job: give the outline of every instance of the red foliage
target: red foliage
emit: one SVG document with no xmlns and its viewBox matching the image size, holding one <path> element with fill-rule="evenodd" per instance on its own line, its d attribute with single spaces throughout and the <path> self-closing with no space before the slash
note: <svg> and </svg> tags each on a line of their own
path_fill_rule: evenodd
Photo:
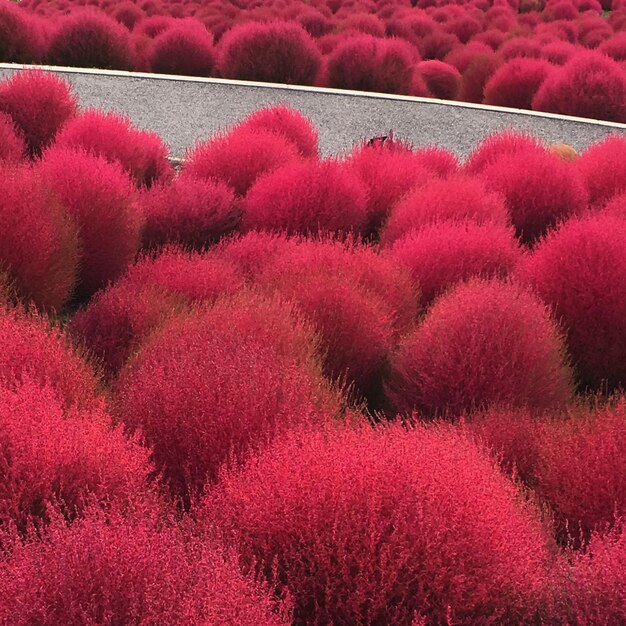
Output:
<svg viewBox="0 0 626 626">
<path fill-rule="evenodd" d="M 176 243 L 195 249 L 200 249 L 219 240 L 224 235 L 234 230 L 238 225 L 241 215 L 240 205 L 232 189 L 221 181 L 197 178 L 186 174 L 176 178 L 173 182 L 167 185 L 156 185 L 141 194 L 141 204 L 146 221 L 143 234 L 144 245 L 148 247 L 158 247 L 168 243 Z"/>
<path fill-rule="evenodd" d="M 13 120 L 8 114 L 0 112 L 0 161 L 5 165 L 15 165 L 25 158 L 27 149 L 25 141 L 22 133 L 15 125 Z"/>
<path fill-rule="evenodd" d="M 52 143 L 56 135 L 66 122 L 76 115 L 77 105 L 76 99 L 68 83 L 53 74 L 36 70 L 16 72 L 10 79 L 0 83 L 0 111 L 9 114 L 24 137 L 31 155 L 39 155 L 43 149 Z"/>
<path fill-rule="evenodd" d="M 503 158 L 507 158 L 515 155 L 521 152 L 529 151 L 533 153 L 537 153 L 541 151 L 542 145 L 537 138 L 527 133 L 511 130 L 504 130 L 487 136 L 474 150 L 469 156 L 465 164 L 465 170 L 470 174 L 474 175 L 479 174 L 491 165 L 496 165 Z"/>
<path fill-rule="evenodd" d="M 321 66 L 321 54 L 314 41 L 304 28 L 295 22 L 280 22 L 260 23 L 250 22 L 235 26 L 220 39 L 218 50 L 218 66 L 222 77 L 244 80 L 312 85 Z"/>
<path fill-rule="evenodd" d="M 126 0 L 117 3 L 112 15 L 115 20 L 122 24 L 131 31 L 144 17 L 146 13 L 134 2 L 131 0 Z"/>
<path fill-rule="evenodd" d="M 59 21 L 51 36 L 47 54 L 48 62 L 53 65 L 102 68 L 102 69 L 130 70 L 134 67 L 133 54 L 128 30 L 113 19 L 103 13 L 90 9 L 70 14 Z"/>
<path fill-rule="evenodd" d="M 435 302 L 419 327 L 404 338 L 392 359 L 388 393 L 390 401 L 399 412 L 408 413 L 415 409 L 428 416 L 443 415 L 452 417 L 476 409 L 501 404 L 540 410 L 554 408 L 566 403 L 572 394 L 570 371 L 566 364 L 564 340 L 548 309 L 535 297 L 518 286 L 494 280 L 473 279 L 443 295 Z"/>
<path fill-rule="evenodd" d="M 5 347 L 0 353 L 0 380 L 4 386 L 17 385 L 27 379 L 42 386 L 46 384 L 53 388 L 62 403 L 67 406 L 74 405 L 89 407 L 97 403 L 99 382 L 91 365 L 60 330 L 35 313 L 27 314 L 21 310 L 0 306 L 0 345 Z"/>
<path fill-rule="evenodd" d="M 468 66 L 462 74 L 459 96 L 459 100 L 476 103 L 482 103 L 484 99 L 484 88 L 489 79 L 502 63 L 501 59 L 494 53 L 489 54 L 485 53 L 477 56 Z"/>
<path fill-rule="evenodd" d="M 367 220 L 367 194 L 365 184 L 345 164 L 335 160 L 319 161 L 308 161 L 290 163 L 260 178 L 248 192 L 243 204 L 242 230 L 269 230 L 284 231 L 289 234 L 348 233 L 361 233 L 365 231 Z"/>
<path fill-rule="evenodd" d="M 43 55 L 44 42 L 39 26 L 31 15 L 12 2 L 1 2 L 0 7 L 0 61 L 10 63 L 28 63 L 40 61 Z"/>
<path fill-rule="evenodd" d="M 553 66 L 546 60 L 531 58 L 516 58 L 506 63 L 495 72 L 485 86 L 484 93 L 484 103 L 489 105 L 504 106 L 525 109 L 531 109 L 532 99 L 541 85 L 552 72 Z"/>
<path fill-rule="evenodd" d="M 93 509 L 70 527 L 57 518 L 41 540 L 29 540 L 18 546 L 0 563 L 0 620 L 18 626 L 36 623 L 42 626 L 55 626 L 59 624 L 227 624 L 242 626 L 287 626 L 289 619 L 288 607 L 274 602 L 265 586 L 241 575 L 235 556 L 211 544 L 188 537 L 171 522 L 161 523 L 148 514 L 130 519 L 116 512 L 106 515 Z"/>
<path fill-rule="evenodd" d="M 256 563 L 259 570 L 287 588 L 295 602 L 294 624 L 410 624 L 416 614 L 433 624 L 531 623 L 542 597 L 549 558 L 537 511 L 527 503 L 482 450 L 450 428 L 420 426 L 407 430 L 401 427 L 344 429 L 295 435 L 275 443 L 269 450 L 251 460 L 241 471 L 228 471 L 209 494 L 197 515 L 204 525 L 220 528 L 225 537 L 239 548 L 246 563 Z"/>
<path fill-rule="evenodd" d="M 196 20 L 182 20 L 168 28 L 154 39 L 150 49 L 148 62 L 152 72 L 168 74 L 176 74 L 192 76 L 212 76 L 215 63 L 215 56 L 212 36 L 201 23 Z"/>
<path fill-rule="evenodd" d="M 412 230 L 422 228 L 433 223 L 450 220 L 459 222 L 469 220 L 479 223 L 491 223 L 505 226 L 509 225 L 509 217 L 503 199 L 499 194 L 488 191 L 480 180 L 461 175 L 457 175 L 444 179 L 432 179 L 405 196 L 393 209 L 381 232 L 381 244 L 387 246 Z"/>
<path fill-rule="evenodd" d="M 148 479 L 153 469 L 148 460 L 149 452 L 134 441 L 127 441 L 120 428 L 112 429 L 109 417 L 104 412 L 102 406 L 87 409 L 65 408 L 53 390 L 27 381 L 13 390 L 0 385 L 0 469 L 2 476 L 0 487 L 0 523 L 4 529 L 13 524 L 21 531 L 25 531 L 31 517 L 46 520 L 47 514 L 46 507 L 52 504 L 59 504 L 67 517 L 72 518 L 80 511 L 88 498 L 95 497 L 98 501 L 126 506 L 149 492 Z"/>
<path fill-rule="evenodd" d="M 623 157 L 626 147 L 626 139 L 617 135 L 612 135 L 586 149 L 576 162 L 576 168 L 585 181 L 590 195 L 590 202 L 593 207 L 600 208 L 614 197 L 626 191 L 626 162 Z"/>
<path fill-rule="evenodd" d="M 318 157 L 318 134 L 316 129 L 309 118 L 305 117 L 301 112 L 285 105 L 277 105 L 270 107 L 258 109 L 239 124 L 239 128 L 272 132 L 292 142 L 297 147 L 301 157 Z"/>
<path fill-rule="evenodd" d="M 328 57 L 327 64 L 328 86 L 332 87 L 366 91 L 373 91 L 400 94 L 409 94 L 411 89 L 416 52 L 411 45 L 401 40 L 377 38 L 369 35 L 353 35 L 342 41 Z"/>
<path fill-rule="evenodd" d="M 134 259 L 140 243 L 140 231 L 143 221 L 137 205 L 136 191 L 129 177 L 118 163 L 111 163 L 101 157 L 95 156 L 79 149 L 65 148 L 53 148 L 45 152 L 35 169 L 46 185 L 51 188 L 77 227 L 80 252 L 78 295 L 88 296 L 120 276 Z"/>
<path fill-rule="evenodd" d="M 626 61 L 626 32 L 620 32 L 603 42 L 598 48 L 599 51 L 607 55 L 617 61 L 622 62 Z"/>
<path fill-rule="evenodd" d="M 234 189 L 238 195 L 243 197 L 261 175 L 271 172 L 292 161 L 299 159 L 299 154 L 295 145 L 284 137 L 273 132 L 244 128 L 237 128 L 226 134 L 218 135 L 206 142 L 196 146 L 186 157 L 183 172 L 199 178 L 216 179 L 224 182 Z"/>
<path fill-rule="evenodd" d="M 543 84 L 536 94 L 532 103 L 533 109 L 555 113 L 620 122 L 626 122 L 626 73 L 620 65 L 605 55 L 597 52 L 584 52 L 573 56 L 571 60 L 561 68 L 555 71 Z"/>
<path fill-rule="evenodd" d="M 549 61 L 551 63 L 557 65 L 564 65 L 577 53 L 577 47 L 572 43 L 561 41 L 557 41 L 543 46 L 542 51 L 542 57 Z"/>
<path fill-rule="evenodd" d="M 163 141 L 156 133 L 135 128 L 129 119 L 116 113 L 108 113 L 95 110 L 88 110 L 67 123 L 57 137 L 56 144 L 62 147 L 71 147 L 82 148 L 96 155 L 102 156 L 111 161 L 118 161 L 133 178 L 138 186 L 150 186 L 157 181 L 166 182 L 173 176 L 173 169 L 168 160 L 168 151 Z"/>
<path fill-rule="evenodd" d="M 570 216 L 580 214 L 587 208 L 589 197 L 585 184 L 575 168 L 555 154 L 541 147 L 529 148 L 501 157 L 483 169 L 480 175 L 488 188 L 503 195 L 517 234 L 524 243 L 532 244 L 558 222 Z"/>
<path fill-rule="evenodd" d="M 135 33 L 141 35 L 146 35 L 153 39 L 165 31 L 175 23 L 173 19 L 169 16 L 161 15 L 153 15 L 155 16 L 148 17 L 140 21 L 136 26 L 134 30 Z"/>
<path fill-rule="evenodd" d="M 418 63 L 417 68 L 424 80 L 429 90 L 433 97 L 441 99 L 456 99 L 460 89 L 461 83 L 461 75 L 455 67 L 439 60 L 429 60 Z"/>
<path fill-rule="evenodd" d="M 251 448 L 262 446 L 277 433 L 296 424 L 323 421 L 334 412 L 334 401 L 319 371 L 316 353 L 316 342 L 308 327 L 296 319 L 289 308 L 274 300 L 265 300 L 251 294 L 246 294 L 236 299 L 224 299 L 210 308 L 179 315 L 150 336 L 136 355 L 123 369 L 115 389 L 114 408 L 116 417 L 125 423 L 129 430 L 141 429 L 152 450 L 155 463 L 163 473 L 173 493 L 187 503 L 206 483 L 216 480 L 220 465 L 233 455 L 240 460 Z"/>
<path fill-rule="evenodd" d="M 582 386 L 602 387 L 605 383 L 611 387 L 626 383 L 626 338 L 621 320 L 626 317 L 626 284 L 622 277 L 626 275 L 626 221 L 611 215 L 591 215 L 567 221 L 537 245 L 531 257 L 519 268 L 522 279 L 531 284 L 546 303 L 552 306 L 567 332 L 569 349 Z"/>
<path fill-rule="evenodd" d="M 521 251 L 512 231 L 499 225 L 487 224 L 480 225 L 470 222 L 453 223 L 443 222 L 411 231 L 396 241 L 390 251 L 391 256 L 410 271 L 421 292 L 423 305 L 427 306 L 436 297 L 457 283 L 476 276 L 504 278 L 513 271 L 521 256 Z"/>
<path fill-rule="evenodd" d="M 515 37 L 517 38 L 509 39 L 502 44 L 497 53 L 502 57 L 505 62 L 515 58 L 540 58 L 542 45 L 537 41 L 533 39 L 524 37 Z"/>
<path fill-rule="evenodd" d="M 18 169 L 5 169 L 0 178 L 0 268 L 7 274 L 18 297 L 26 301 L 32 300 L 39 308 L 60 310 L 72 296 L 77 277 L 79 252 L 76 228 L 58 202 L 35 174 L 25 166 Z"/>
</svg>

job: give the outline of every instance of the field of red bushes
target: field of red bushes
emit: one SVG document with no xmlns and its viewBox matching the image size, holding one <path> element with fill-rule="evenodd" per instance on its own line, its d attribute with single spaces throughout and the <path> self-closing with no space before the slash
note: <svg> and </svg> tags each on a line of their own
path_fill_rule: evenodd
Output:
<svg viewBox="0 0 626 626">
<path fill-rule="evenodd" d="M 442 0 L 126 0 L 22 0 L 19 4 L 6 0 L 0 0 L 0 61 L 129 70 L 351 89 L 438 98 L 542 111 L 626 123 L 626 2 L 622 0 L 458 0 L 452 3 Z"/>
<path fill-rule="evenodd" d="M 115 114 L 81 109 L 68 86 L 52 74 L 26 70 L 0 85 L 0 623 L 18 626 L 100 626 L 475 625 L 616 626 L 626 623 L 626 398 L 621 392 L 626 376 L 626 139 L 614 135 L 578 154 L 565 144 L 547 146 L 529 135 L 509 131 L 487 137 L 466 160 L 435 146 L 417 148 L 393 137 L 362 141 L 346 154 L 320 158 L 315 127 L 298 112 L 283 106 L 264 109 L 191 149 L 176 172 L 161 139 Z"/>
</svg>

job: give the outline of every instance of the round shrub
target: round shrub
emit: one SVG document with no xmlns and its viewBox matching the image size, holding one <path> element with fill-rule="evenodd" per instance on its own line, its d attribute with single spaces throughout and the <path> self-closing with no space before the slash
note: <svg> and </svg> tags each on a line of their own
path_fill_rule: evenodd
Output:
<svg viewBox="0 0 626 626">
<path fill-rule="evenodd" d="M 380 428 L 341 429 L 293 436 L 280 440 L 240 470 L 229 471 L 208 495 L 197 514 L 201 524 L 217 528 L 241 551 L 244 561 L 256 563 L 259 572 L 285 587 L 295 602 L 295 624 L 410 624 L 417 615 L 425 623 L 473 624 L 504 620 L 510 623 L 530 623 L 543 594 L 546 567 L 549 562 L 537 511 L 521 498 L 515 487 L 479 448 L 449 428 L 420 426 L 407 430 L 397 425 Z"/>
<path fill-rule="evenodd" d="M 132 30 L 143 19 L 146 14 L 139 6 L 130 0 L 124 0 L 124 1 L 116 3 L 117 5 L 112 14 L 115 20 L 124 25 L 127 29 Z"/>
<path fill-rule="evenodd" d="M 530 151 L 534 153 L 540 152 L 542 145 L 537 138 L 524 132 L 510 130 L 506 130 L 488 135 L 472 152 L 469 156 L 465 164 L 465 171 L 469 174 L 474 175 L 479 174 L 491 165 L 497 164 L 501 159 L 516 155 L 518 152 Z"/>
<path fill-rule="evenodd" d="M 503 156 L 483 169 L 480 175 L 488 188 L 503 195 L 518 237 L 525 243 L 532 244 L 550 228 L 560 221 L 585 210 L 588 204 L 589 196 L 583 180 L 576 170 L 557 156 L 542 147 L 522 150 L 508 156 Z"/>
<path fill-rule="evenodd" d="M 96 404 L 99 387 L 99 382 L 93 368 L 80 351 L 74 347 L 66 335 L 56 326 L 51 325 L 45 318 L 33 313 L 27 314 L 23 311 L 2 305 L 0 309 L 0 344 L 5 347 L 0 354 L 0 381 L 3 386 L 12 387 L 26 380 L 50 386 L 63 404 L 69 406 L 89 407 Z"/>
<path fill-rule="evenodd" d="M 42 309 L 60 310 L 70 300 L 77 279 L 79 254 L 76 228 L 58 202 L 31 169 L 25 166 L 17 169 L 6 169 L 0 178 L 0 270 L 7 275 L 18 297 L 26 301 L 32 301 Z"/>
<path fill-rule="evenodd" d="M 428 416 L 444 415 L 453 417 L 472 410 L 502 404 L 539 410 L 555 408 L 567 402 L 572 394 L 571 373 L 566 364 L 564 339 L 546 307 L 534 296 L 516 285 L 493 280 L 474 279 L 458 286 L 438 299 L 415 331 L 405 337 L 392 357 L 388 393 L 391 403 L 398 412 L 405 413 L 417 410 Z"/>
<path fill-rule="evenodd" d="M 76 99 L 68 83 L 51 73 L 47 73 L 37 70 L 25 70 L 17 72 L 0 84 L 0 111 L 9 114 L 17 127 L 21 132 L 31 155 L 36 156 L 46 147 L 52 143 L 56 135 L 66 122 L 76 115 L 77 105 Z"/>
<path fill-rule="evenodd" d="M 128 30 L 103 13 L 92 10 L 85 10 L 70 14 L 59 21 L 50 38 L 47 57 L 50 64 L 55 65 L 77 67 L 90 67 L 106 69 L 130 70 L 134 68 L 132 47 Z"/>
<path fill-rule="evenodd" d="M 614 134 L 586 149 L 576 163 L 576 169 L 582 176 L 587 186 L 590 196 L 590 202 L 593 207 L 600 208 L 614 197 L 626 191 L 626 164 L 623 159 L 623 155 L 626 148 L 626 139 Z"/>
<path fill-rule="evenodd" d="M 522 109 L 531 109 L 534 95 L 553 70 L 552 64 L 545 60 L 532 58 L 517 58 L 509 61 L 495 71 L 485 86 L 484 95 L 484 103 L 490 105 L 512 107 Z"/>
<path fill-rule="evenodd" d="M 11 2 L 3 2 L 0 6 L 0 61 L 8 63 L 29 63 L 40 61 L 43 53 L 44 44 L 41 31 L 39 33 L 36 22 L 27 11 Z"/>
<path fill-rule="evenodd" d="M 78 229 L 80 254 L 78 294 L 86 298 L 121 275 L 134 259 L 140 243 L 140 231 L 143 221 L 137 204 L 136 191 L 130 178 L 118 163 L 113 163 L 80 149 L 52 148 L 45 153 L 35 167 L 42 179 L 54 192 Z"/>
<path fill-rule="evenodd" d="M 314 83 L 321 64 L 321 54 L 313 39 L 304 28 L 295 22 L 251 22 L 236 25 L 221 38 L 218 49 L 218 65 L 221 75 L 225 78 L 266 82 L 309 85 Z"/>
<path fill-rule="evenodd" d="M 601 387 L 606 384 L 611 387 L 626 383 L 626 338 L 620 321 L 626 313 L 626 284 L 622 279 L 622 267 L 626 261 L 626 221 L 613 215 L 593 215 L 569 220 L 546 236 L 536 247 L 532 255 L 519 269 L 522 279 L 532 285 L 543 300 L 554 308 L 555 314 L 562 322 L 567 334 L 568 347 L 582 386 Z"/>
<path fill-rule="evenodd" d="M 615 60 L 621 62 L 626 61 L 626 33 L 620 32 L 615 34 L 598 46 L 598 50 L 603 53 L 606 54 Z"/>
<path fill-rule="evenodd" d="M 186 535 L 171 522 L 161 523 L 147 515 L 131 519 L 116 512 L 107 515 L 93 509 L 70 527 L 56 518 L 42 540 L 30 539 L 17 547 L 0 564 L 0 620 L 7 620 L 16 626 L 26 626 L 35 622 L 43 626 L 86 623 L 134 624 L 236 624 L 242 626 L 285 626 L 289 625 L 287 607 L 274 602 L 265 586 L 241 575 L 235 555 L 206 542 L 201 542 Z"/>
<path fill-rule="evenodd" d="M 290 163 L 260 178 L 248 192 L 243 204 L 242 230 L 269 230 L 284 231 L 289 234 L 348 233 L 360 233 L 365 230 L 367 219 L 367 194 L 365 186 L 357 176 L 344 164 L 335 160 L 319 161 L 307 161 Z"/>
<path fill-rule="evenodd" d="M 199 21 L 193 20 L 183 20 L 169 27 L 165 31 L 154 38 L 149 54 L 148 62 L 152 72 L 167 74 L 175 74 L 193 76 L 212 76 L 215 64 L 215 55 L 213 45 L 213 37 Z"/>
<path fill-rule="evenodd" d="M 485 53 L 476 56 L 463 72 L 461 79 L 461 84 L 458 99 L 462 101 L 477 103 L 482 103 L 484 99 L 484 89 L 486 84 L 495 71 L 502 65 L 502 60 L 496 53 Z"/>
<path fill-rule="evenodd" d="M 580 49 L 575 44 L 564 41 L 556 41 L 546 44 L 542 49 L 542 57 L 549 61 L 552 64 L 561 66 L 566 64 Z"/>
<path fill-rule="evenodd" d="M 382 245 L 387 246 L 411 231 L 438 222 L 451 220 L 457 222 L 471 220 L 477 223 L 490 223 L 507 226 L 510 220 L 503 199 L 499 194 L 490 192 L 480 180 L 461 175 L 457 175 L 446 179 L 433 179 L 412 191 L 396 204 L 382 230 L 380 238 Z"/>
<path fill-rule="evenodd" d="M 620 65 L 602 53 L 594 52 L 584 52 L 573 56 L 571 60 L 560 69 L 554 71 L 538 90 L 532 102 L 532 109 L 549 112 L 626 123 L 626 73 Z"/>
<path fill-rule="evenodd" d="M 424 166 L 424 168 L 436 176 L 443 178 L 451 176 L 459 172 L 459 162 L 457 156 L 452 152 L 446 149 L 432 145 L 428 145 L 415 150 L 415 160 Z"/>
<path fill-rule="evenodd" d="M 140 429 L 153 451 L 154 462 L 176 496 L 180 496 L 186 505 L 208 483 L 217 478 L 220 465 L 230 458 L 242 459 L 251 449 L 262 445 L 279 432 L 296 424 L 323 421 L 331 415 L 334 402 L 318 368 L 315 340 L 308 327 L 296 320 L 288 308 L 274 300 L 265 300 L 247 293 L 236 300 L 224 299 L 210 308 L 176 316 L 149 337 L 134 357 L 123 368 L 115 389 L 114 414 L 131 432 Z"/>
<path fill-rule="evenodd" d="M 284 105 L 278 105 L 260 109 L 248 116 L 239 126 L 249 129 L 272 132 L 292 142 L 297 147 L 301 157 L 318 157 L 318 134 L 310 119 L 306 117 L 299 111 Z"/>
<path fill-rule="evenodd" d="M 341 42 L 327 58 L 327 79 L 329 87 L 400 94 L 409 94 L 411 89 L 416 52 L 411 45 L 401 40 L 376 38 L 370 35 L 353 35 Z"/>
<path fill-rule="evenodd" d="M 417 68 L 425 82 L 428 89 L 434 98 L 453 100 L 457 98 L 460 89 L 461 75 L 455 67 L 439 60 L 432 59 L 418 63 Z"/>
<path fill-rule="evenodd" d="M 284 137 L 269 131 L 264 131 L 242 127 L 237 128 L 226 134 L 219 135 L 204 143 L 199 144 L 186 156 L 183 172 L 199 178 L 216 179 L 226 183 L 240 196 L 244 196 L 250 188 L 262 174 L 271 172 L 290 162 L 300 158 L 296 146 Z"/>
<path fill-rule="evenodd" d="M 499 225 L 467 222 L 455 223 L 441 222 L 412 231 L 395 241 L 390 251 L 391 257 L 410 271 L 421 292 L 422 303 L 426 306 L 436 297 L 457 283 L 475 276 L 504 278 L 513 271 L 521 257 L 521 251 L 512 231 Z"/>
<path fill-rule="evenodd" d="M 166 182 L 173 177 L 173 169 L 168 159 L 168 151 L 163 141 L 156 133 L 135 128 L 129 119 L 116 113 L 109 113 L 96 110 L 87 110 L 67 123 L 57 136 L 56 145 L 60 147 L 82 148 L 98 156 L 102 156 L 111 161 L 118 161 L 132 177 L 138 186 L 150 186 L 156 182 Z"/>
<path fill-rule="evenodd" d="M 515 37 L 504 42 L 498 49 L 498 54 L 506 61 L 516 58 L 540 58 L 542 46 L 538 41 L 527 37 Z"/>
<path fill-rule="evenodd" d="M 6 165 L 15 165 L 25 158 L 27 149 L 25 141 L 22 134 L 15 125 L 14 121 L 8 114 L 0 112 L 0 162 Z"/>
<path fill-rule="evenodd" d="M 232 189 L 221 181 L 197 178 L 191 175 L 181 175 L 168 185 L 156 185 L 141 194 L 141 204 L 146 221 L 143 233 L 144 245 L 148 247 L 158 247 L 168 243 L 176 243 L 195 249 L 201 249 L 210 244 L 214 243 L 237 227 L 241 216 L 241 207 Z"/>
</svg>

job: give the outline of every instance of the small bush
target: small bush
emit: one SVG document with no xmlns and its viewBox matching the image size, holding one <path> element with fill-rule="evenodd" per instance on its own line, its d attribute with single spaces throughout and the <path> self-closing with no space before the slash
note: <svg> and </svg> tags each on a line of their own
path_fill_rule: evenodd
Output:
<svg viewBox="0 0 626 626">
<path fill-rule="evenodd" d="M 0 6 L 0 61 L 7 63 L 29 63 L 41 61 L 44 50 L 43 34 L 32 16 L 25 10 L 11 2 L 3 2 Z"/>
<path fill-rule="evenodd" d="M 461 75 L 457 69 L 453 66 L 442 61 L 434 60 L 423 61 L 417 65 L 417 69 L 423 78 L 430 93 L 436 98 L 453 100 L 457 98 L 461 84 Z"/>
<path fill-rule="evenodd" d="M 7 114 L 0 112 L 0 161 L 7 165 L 14 165 L 25 159 L 27 148 L 22 134 L 15 125 L 13 119 Z"/>
<path fill-rule="evenodd" d="M 488 135 L 472 152 L 469 156 L 465 164 L 465 168 L 466 172 L 472 175 L 479 174 L 491 165 L 496 165 L 503 158 L 507 158 L 522 152 L 528 151 L 536 153 L 541 151 L 542 145 L 537 138 L 529 134 L 512 130 L 505 130 Z"/>
</svg>

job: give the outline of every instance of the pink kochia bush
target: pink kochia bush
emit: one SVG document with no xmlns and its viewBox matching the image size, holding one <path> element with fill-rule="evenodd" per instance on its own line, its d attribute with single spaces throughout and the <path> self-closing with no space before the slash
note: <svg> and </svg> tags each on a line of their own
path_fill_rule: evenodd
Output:
<svg viewBox="0 0 626 626">
<path fill-rule="evenodd" d="M 511 229 L 492 224 L 478 224 L 467 221 L 459 223 L 451 222 L 442 222 L 411 231 L 393 244 L 390 254 L 398 263 L 409 269 L 421 292 L 423 305 L 427 305 L 437 296 L 458 282 L 477 276 L 489 277 L 496 276 L 503 278 L 512 272 L 521 258 L 521 250 Z"/>
<path fill-rule="evenodd" d="M 215 65 L 215 56 L 213 46 L 213 37 L 199 21 L 193 20 L 186 20 L 171 26 L 155 38 L 150 49 L 148 62 L 152 72 L 193 76 L 211 76 Z"/>
<path fill-rule="evenodd" d="M 607 384 L 611 387 L 622 385 L 626 382 L 626 341 L 622 321 L 626 315 L 626 284 L 623 280 L 626 260 L 626 221 L 616 216 L 608 215 L 590 215 L 567 221 L 538 244 L 534 252 L 519 269 L 520 278 L 533 287 L 542 299 L 552 307 L 567 333 L 568 345 L 581 385 L 597 388 Z"/>
<path fill-rule="evenodd" d="M 243 204 L 242 230 L 282 230 L 289 234 L 348 233 L 361 233 L 365 231 L 367 222 L 367 193 L 364 183 L 344 163 L 334 160 L 307 160 L 290 163 L 260 178 L 248 192 Z"/>
<path fill-rule="evenodd" d="M 68 83 L 53 74 L 35 70 L 16 72 L 11 78 L 0 83 L 0 111 L 9 114 L 25 140 L 30 154 L 36 156 L 53 141 L 58 132 L 66 122 L 76 115 L 77 101 Z"/>
<path fill-rule="evenodd" d="M 465 171 L 469 174 L 474 175 L 479 174 L 491 165 L 497 164 L 500 159 L 510 157 L 524 151 L 539 152 L 542 145 L 537 138 L 529 134 L 512 130 L 505 130 L 487 136 L 474 150 L 469 156 L 465 164 Z"/>
<path fill-rule="evenodd" d="M 11 164 L 16 164 L 25 158 L 27 149 L 24 138 L 20 130 L 16 126 L 11 116 L 5 113 L 0 112 L 0 160 L 4 165 Z"/>
<path fill-rule="evenodd" d="M 329 87 L 402 94 L 410 93 L 412 83 L 414 63 L 419 54 L 410 44 L 399 39 L 384 39 L 367 35 L 354 35 L 343 40 L 327 58 L 326 78 Z"/>
<path fill-rule="evenodd" d="M 243 127 L 233 129 L 227 134 L 218 135 L 207 141 L 196 146 L 186 157 L 183 172 L 199 178 L 217 179 L 229 185 L 240 196 L 244 196 L 261 175 L 271 172 L 292 161 L 301 159 L 297 147 L 285 137 L 268 130 L 259 130 Z"/>
<path fill-rule="evenodd" d="M 149 451 L 124 436 L 121 428 L 113 429 L 109 418 L 100 406 L 89 410 L 72 408 L 65 409 L 53 390 L 26 381 L 12 390 L 0 385 L 0 469 L 2 479 L 0 489 L 0 524 L 4 530 L 12 523 L 23 532 L 32 517 L 46 520 L 47 505 L 60 504 L 66 517 L 72 518 L 78 513 L 89 497 L 105 502 L 126 506 L 136 499 L 149 495 L 148 477 L 153 470 L 148 460 Z"/>
<path fill-rule="evenodd" d="M 2 385 L 9 387 L 20 384 L 26 380 L 51 387 L 63 405 L 85 407 L 95 404 L 99 389 L 99 381 L 92 366 L 64 333 L 42 316 L 2 305 L 0 309 L 0 345 L 4 346 L 0 354 L 0 380 Z"/>
<path fill-rule="evenodd" d="M 291 435 L 249 461 L 242 469 L 227 471 L 196 513 L 201 525 L 217 528 L 241 551 L 245 563 L 253 563 L 274 582 L 285 586 L 295 603 L 294 624 L 410 624 L 417 615 L 423 623 L 444 624 L 531 623 L 542 602 L 549 558 L 538 514 L 483 451 L 448 427 L 417 426 L 408 430 L 396 425 L 383 428 L 340 429 Z"/>
<path fill-rule="evenodd" d="M 136 191 L 130 178 L 119 164 L 88 153 L 81 149 L 51 148 L 35 166 L 45 184 L 50 187 L 78 228 L 80 254 L 78 295 L 88 296 L 119 277 L 133 261 L 140 242 L 140 231 L 143 221 L 137 204 Z"/>
<path fill-rule="evenodd" d="M 223 299 L 212 307 L 176 316 L 149 337 L 138 352 L 123 369 L 115 389 L 114 414 L 131 432 L 140 429 L 153 451 L 154 462 L 165 478 L 174 496 L 181 496 L 185 505 L 208 483 L 217 478 L 220 465 L 231 457 L 242 459 L 250 449 L 263 445 L 277 433 L 295 425 L 323 421 L 333 416 L 335 401 L 319 370 L 316 341 L 308 326 L 297 320 L 288 306 L 246 293 L 235 299 Z"/>
<path fill-rule="evenodd" d="M 155 185 L 150 189 L 143 192 L 140 201 L 146 222 L 143 232 L 143 240 L 146 247 L 157 247 L 169 243 L 181 244 L 191 248 L 200 249 L 216 241 L 236 228 L 241 218 L 241 206 L 233 190 L 221 181 L 201 178 L 185 174 L 166 185 Z"/>
<path fill-rule="evenodd" d="M 274 21 L 267 23 L 253 22 L 241 24 L 234 27 L 221 38 L 218 49 L 218 67 L 223 77 L 234 79 L 309 85 L 314 83 L 321 64 L 321 54 L 315 42 L 302 26 L 295 22 Z"/>
<path fill-rule="evenodd" d="M 42 539 L 28 538 L 0 561 L 0 621 L 22 626 L 35 623 L 45 626 L 64 624 L 151 624 L 188 625 L 286 626 L 290 623 L 287 605 L 273 601 L 267 588 L 242 575 L 238 567 L 236 555 L 208 542 L 202 542 L 185 534 L 171 520 L 162 521 L 148 511 L 125 516 L 116 511 L 107 514 L 93 507 L 79 520 L 69 526 L 57 515 Z"/>
<path fill-rule="evenodd" d="M 441 296 L 433 305 L 419 326 L 402 340 L 391 360 L 391 372 L 388 385 L 388 395 L 392 405 L 400 413 L 410 413 L 414 408 L 426 416 L 444 415 L 454 417 L 464 412 L 499 404 L 506 404 L 540 410 L 558 407 L 568 401 L 572 393 L 571 374 L 566 361 L 564 340 L 547 307 L 534 296 L 517 285 L 494 280 L 473 279 Z"/>
<path fill-rule="evenodd" d="M 70 299 L 76 283 L 79 257 L 77 230 L 58 201 L 43 184 L 40 178 L 28 167 L 22 166 L 16 169 L 5 169 L 0 178 L 0 271 L 8 277 L 8 281 L 18 297 L 26 302 L 31 300 L 38 308 L 60 310 Z"/>
<path fill-rule="evenodd" d="M 457 69 L 453 66 L 435 59 L 420 62 L 416 68 L 423 78 L 428 89 L 433 97 L 441 99 L 456 99 L 461 86 L 461 75 Z"/>
<path fill-rule="evenodd" d="M 30 63 L 34 61 L 40 61 L 44 51 L 44 42 L 42 33 L 32 16 L 12 2 L 1 2 L 0 7 L 0 61 L 10 63 Z"/>
<path fill-rule="evenodd" d="M 173 169 L 168 160 L 168 150 L 161 138 L 154 132 L 140 130 L 132 126 L 130 119 L 115 113 L 108 113 L 96 110 L 87 110 L 70 121 L 57 136 L 56 145 L 60 147 L 82 148 L 96 155 L 104 157 L 111 161 L 118 161 L 132 177 L 138 186 L 149 186 L 158 181 L 165 182 L 173 177 Z"/>
</svg>

